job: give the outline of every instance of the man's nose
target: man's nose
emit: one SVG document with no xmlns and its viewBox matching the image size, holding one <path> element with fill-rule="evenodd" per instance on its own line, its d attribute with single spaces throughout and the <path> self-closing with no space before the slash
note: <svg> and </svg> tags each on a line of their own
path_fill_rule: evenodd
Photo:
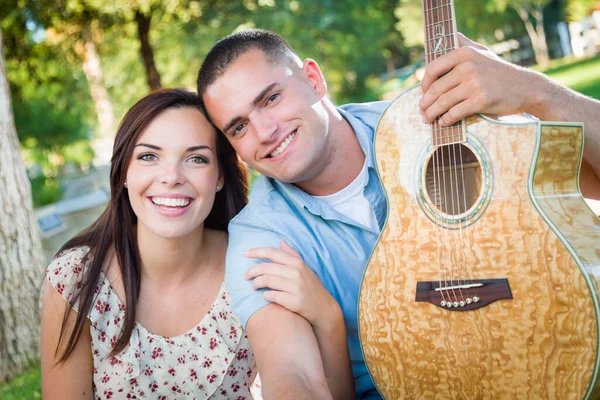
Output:
<svg viewBox="0 0 600 400">
<path fill-rule="evenodd" d="M 275 119 L 267 113 L 262 113 L 255 116 L 253 123 L 256 131 L 257 137 L 263 142 L 269 142 L 274 140 L 278 125 Z"/>
</svg>

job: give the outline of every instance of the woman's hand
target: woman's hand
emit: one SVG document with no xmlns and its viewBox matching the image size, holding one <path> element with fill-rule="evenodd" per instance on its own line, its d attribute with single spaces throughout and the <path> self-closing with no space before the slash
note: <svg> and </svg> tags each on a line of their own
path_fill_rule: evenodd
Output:
<svg viewBox="0 0 600 400">
<path fill-rule="evenodd" d="M 245 273 L 245 279 L 254 279 L 253 284 L 254 289 L 266 288 L 271 289 L 264 292 L 264 299 L 271 302 L 276 303 L 302 316 L 316 329 L 324 329 L 334 321 L 339 321 L 336 317 L 341 316 L 341 310 L 337 302 L 325 288 L 317 276 L 303 261 L 300 255 L 282 240 L 280 244 L 281 249 L 271 248 L 257 248 L 247 251 L 245 257 L 267 259 L 273 261 L 256 264 Z"/>
<path fill-rule="evenodd" d="M 343 316 L 341 308 L 337 302 L 325 288 L 314 272 L 304 263 L 300 255 L 283 241 L 280 244 L 281 249 L 269 248 L 256 248 L 247 252 L 246 256 L 250 258 L 259 258 L 273 261 L 256 264 L 245 273 L 245 279 L 254 279 L 253 284 L 254 289 L 268 288 L 263 295 L 266 300 L 280 305 L 291 311 L 300 315 L 312 325 L 321 355 L 328 386 L 334 399 L 349 399 L 355 397 L 354 383 Z"/>
</svg>

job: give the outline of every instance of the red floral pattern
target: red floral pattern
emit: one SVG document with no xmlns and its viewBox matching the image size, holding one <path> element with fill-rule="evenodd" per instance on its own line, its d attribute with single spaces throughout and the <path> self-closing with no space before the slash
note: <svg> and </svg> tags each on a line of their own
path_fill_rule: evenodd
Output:
<svg viewBox="0 0 600 400">
<path fill-rule="evenodd" d="M 92 351 L 94 366 L 94 397 L 98 399 L 260 399 L 260 385 L 256 377 L 256 367 L 249 343 L 239 320 L 231 310 L 231 300 L 224 283 L 209 311 L 198 325 L 186 333 L 175 337 L 168 338 L 153 334 L 137 322 L 127 348 L 115 357 L 108 357 L 119 335 L 124 317 L 124 306 L 103 274 L 96 290 L 97 297 L 88 317 L 91 322 Z M 47 278 L 56 290 L 70 303 L 75 289 L 79 284 L 86 270 L 88 248 L 82 247 L 64 251 L 52 261 L 47 270 Z M 77 312 L 77 303 L 72 306 Z"/>
</svg>

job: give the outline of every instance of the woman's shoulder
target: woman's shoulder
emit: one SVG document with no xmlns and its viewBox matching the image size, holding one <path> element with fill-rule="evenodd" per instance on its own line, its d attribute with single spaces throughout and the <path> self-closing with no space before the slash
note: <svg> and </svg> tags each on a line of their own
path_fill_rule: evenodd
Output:
<svg viewBox="0 0 600 400">
<path fill-rule="evenodd" d="M 68 301 L 72 298 L 74 294 L 83 284 L 83 278 L 84 272 L 90 260 L 90 249 L 86 246 L 80 246 L 63 250 L 55 256 L 46 269 L 46 278 L 59 294 Z"/>
</svg>

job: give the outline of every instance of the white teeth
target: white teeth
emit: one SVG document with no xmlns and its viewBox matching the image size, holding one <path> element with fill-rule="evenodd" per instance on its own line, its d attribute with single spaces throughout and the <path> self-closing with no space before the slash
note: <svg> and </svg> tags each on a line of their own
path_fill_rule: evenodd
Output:
<svg viewBox="0 0 600 400">
<path fill-rule="evenodd" d="M 189 199 L 177 198 L 168 198 L 156 197 L 152 197 L 152 202 L 157 205 L 159 205 L 171 207 L 183 207 L 187 206 L 190 202 L 190 200 Z"/>
<path fill-rule="evenodd" d="M 271 157 L 275 157 L 279 154 L 286 149 L 289 144 L 293 139 L 295 137 L 296 133 L 294 132 L 288 136 L 276 150 L 271 153 L 270 154 Z"/>
</svg>

